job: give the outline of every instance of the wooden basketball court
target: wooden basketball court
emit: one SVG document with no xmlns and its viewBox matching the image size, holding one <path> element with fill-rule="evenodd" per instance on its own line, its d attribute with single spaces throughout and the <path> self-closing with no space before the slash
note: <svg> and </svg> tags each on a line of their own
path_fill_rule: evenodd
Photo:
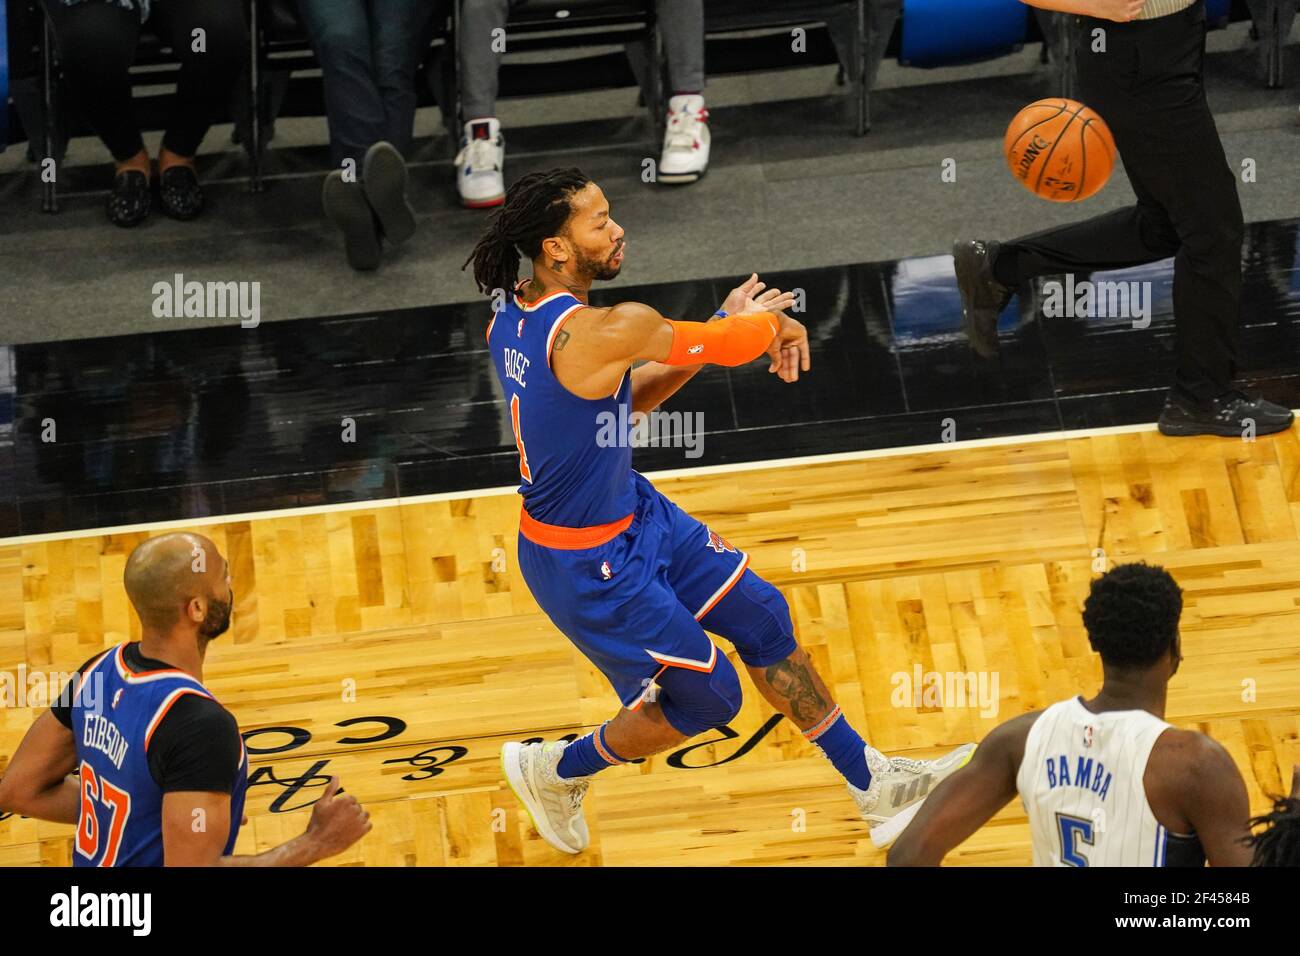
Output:
<svg viewBox="0 0 1300 956">
<path fill-rule="evenodd" d="M 1088 647 L 1079 611 L 1095 565 L 1142 558 L 1168 566 L 1185 590 L 1184 662 L 1170 689 L 1168 720 L 1211 733 L 1228 748 L 1244 775 L 1256 813 L 1289 781 L 1300 746 L 1300 430 L 1256 441 L 1163 438 L 1150 428 L 756 466 L 661 478 L 658 487 L 747 553 L 755 570 L 781 587 L 791 605 L 798 634 L 858 731 L 886 753 L 926 756 L 981 737 L 1002 720 L 1097 686 L 1101 667 Z M 347 865 L 480 865 L 883 864 L 835 771 L 747 685 L 745 708 L 728 733 L 717 730 L 644 764 L 607 770 L 594 781 L 586 803 L 593 845 L 577 858 L 559 854 L 537 838 L 500 775 L 499 749 L 503 740 L 581 734 L 612 714 L 618 703 L 601 677 L 539 613 L 515 567 L 516 495 L 484 494 L 183 525 L 209 535 L 230 559 L 237 599 L 233 627 L 209 652 L 206 681 L 249 733 L 253 778 L 239 852 L 258 852 L 299 833 L 327 775 L 336 774 L 373 812 L 374 832 L 335 863 Z M 120 583 L 126 555 L 154 529 L 0 541 L 0 671 L 71 671 L 96 650 L 139 634 Z M 0 820 L 0 865 L 69 864 L 72 828 L 11 816 Z M 1027 865 L 1030 854 L 1024 813 L 1016 803 L 948 858 L 954 864 Z M 926 695 L 926 673 L 982 673 L 996 705 Z M 40 708 L 0 707 L 0 760 L 6 759 Z"/>
</svg>

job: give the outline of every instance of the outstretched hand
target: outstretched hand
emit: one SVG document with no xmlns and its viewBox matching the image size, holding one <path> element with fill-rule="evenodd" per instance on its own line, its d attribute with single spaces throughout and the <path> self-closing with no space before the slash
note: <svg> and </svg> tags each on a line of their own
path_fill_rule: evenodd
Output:
<svg viewBox="0 0 1300 956">
<path fill-rule="evenodd" d="M 795 300 L 793 293 L 783 292 L 777 289 L 768 289 L 755 273 L 730 292 L 721 306 L 721 310 L 729 315 L 766 311 L 777 312 L 792 305 Z"/>
<path fill-rule="evenodd" d="M 752 275 L 731 291 L 721 307 L 728 315 L 761 312 L 774 312 L 780 319 L 780 329 L 766 352 L 770 360 L 769 372 L 777 374 L 785 382 L 796 382 L 800 372 L 810 370 L 810 354 L 806 329 L 801 323 L 785 314 L 783 310 L 793 305 L 796 299 L 793 293 L 767 287 L 756 274 Z"/>
<path fill-rule="evenodd" d="M 778 313 L 781 324 L 778 334 L 766 352 L 770 360 L 769 373 L 775 373 L 785 382 L 790 383 L 798 380 L 800 371 L 810 371 L 810 353 L 806 328 L 799 322 L 782 313 Z"/>
</svg>

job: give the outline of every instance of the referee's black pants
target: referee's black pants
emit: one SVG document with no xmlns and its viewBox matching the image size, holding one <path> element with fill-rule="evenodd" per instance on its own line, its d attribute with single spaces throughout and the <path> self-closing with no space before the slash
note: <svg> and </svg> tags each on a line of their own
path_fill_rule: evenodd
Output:
<svg viewBox="0 0 1300 956">
<path fill-rule="evenodd" d="M 1003 244 L 994 272 L 999 281 L 1015 286 L 1036 276 L 1127 267 L 1175 256 L 1173 295 L 1176 326 L 1177 370 L 1175 396 L 1201 405 L 1229 390 L 1236 371 L 1244 225 L 1234 173 L 1229 166 L 1203 88 L 1205 19 L 1204 0 L 1199 0 L 1185 11 L 1149 21 L 1118 22 L 1079 17 L 1078 57 L 1081 98 L 1110 126 L 1138 204 L 1073 225 L 1047 230 Z M 1105 52 L 1094 52 L 1094 30 L 1105 30 Z"/>
</svg>

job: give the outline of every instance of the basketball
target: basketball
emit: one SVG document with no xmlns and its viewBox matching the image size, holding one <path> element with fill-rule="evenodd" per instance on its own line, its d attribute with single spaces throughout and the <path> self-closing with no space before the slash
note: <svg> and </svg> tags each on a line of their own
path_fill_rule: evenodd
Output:
<svg viewBox="0 0 1300 956">
<path fill-rule="evenodd" d="M 1010 170 L 1018 181 L 1037 196 L 1055 202 L 1073 202 L 1086 199 L 1098 192 L 1108 180 L 1114 166 L 1116 147 L 1112 134 L 1101 117 L 1082 103 L 1064 97 L 1035 101 L 1022 109 L 1009 125 L 1004 142 L 1004 152 Z"/>
</svg>

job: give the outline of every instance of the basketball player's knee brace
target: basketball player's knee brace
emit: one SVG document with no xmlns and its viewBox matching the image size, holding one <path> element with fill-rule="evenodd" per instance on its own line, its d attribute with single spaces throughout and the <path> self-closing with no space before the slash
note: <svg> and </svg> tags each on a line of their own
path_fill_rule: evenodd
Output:
<svg viewBox="0 0 1300 956">
<path fill-rule="evenodd" d="M 765 667 L 787 658 L 797 649 L 788 604 L 779 590 L 747 568 L 739 581 L 700 622 L 706 630 L 724 637 L 734 644 L 743 662 L 749 667 Z"/>
<path fill-rule="evenodd" d="M 713 671 L 705 672 L 677 667 L 668 667 L 656 680 L 660 688 L 658 702 L 662 712 L 672 727 L 689 737 L 728 723 L 739 712 L 743 699 L 740 682 L 734 667 L 723 653 L 717 653 Z"/>
</svg>

